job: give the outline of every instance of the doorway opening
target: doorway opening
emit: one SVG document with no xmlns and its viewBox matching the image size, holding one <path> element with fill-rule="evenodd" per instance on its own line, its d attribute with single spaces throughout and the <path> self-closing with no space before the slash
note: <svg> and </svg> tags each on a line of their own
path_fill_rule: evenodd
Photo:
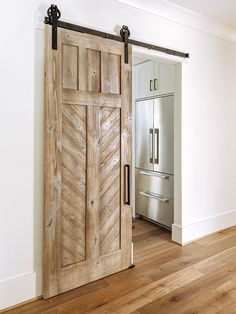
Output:
<svg viewBox="0 0 236 314">
<path fill-rule="evenodd" d="M 182 65 L 183 59 L 172 57 L 164 57 L 157 53 L 136 50 L 133 46 L 132 69 L 132 116 L 133 120 L 132 137 L 133 141 L 132 146 L 132 208 L 133 224 L 132 229 L 134 248 L 135 262 L 145 257 L 144 250 L 149 250 L 147 247 L 155 242 L 155 246 L 159 244 L 170 243 L 172 239 L 175 242 L 180 242 L 179 236 L 176 232 L 175 226 L 181 224 L 181 127 L 181 81 Z"/>
</svg>

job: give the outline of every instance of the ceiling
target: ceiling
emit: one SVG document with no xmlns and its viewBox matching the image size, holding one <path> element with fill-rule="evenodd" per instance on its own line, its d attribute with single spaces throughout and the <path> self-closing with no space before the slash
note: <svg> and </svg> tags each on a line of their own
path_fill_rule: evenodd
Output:
<svg viewBox="0 0 236 314">
<path fill-rule="evenodd" d="M 176 5 L 185 9 L 190 10 L 196 13 L 216 21 L 217 22 L 228 26 L 236 29 L 236 0 L 163 0 L 163 2 Z M 155 6 L 158 1 L 156 0 L 145 0 L 145 3 L 150 5 Z M 152 8 L 155 9 L 155 7 Z M 144 5 L 144 0 L 143 3 Z"/>
<path fill-rule="evenodd" d="M 167 0 L 169 1 L 164 1 L 166 2 L 177 5 L 189 10 L 207 17 L 216 21 L 222 24 L 224 24 L 233 28 L 236 28 L 236 0 L 180 0 Z"/>
</svg>

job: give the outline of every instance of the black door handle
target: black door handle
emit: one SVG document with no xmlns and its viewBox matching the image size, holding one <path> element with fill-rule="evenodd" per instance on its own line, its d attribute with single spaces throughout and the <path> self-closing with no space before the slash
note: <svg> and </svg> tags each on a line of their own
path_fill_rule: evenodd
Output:
<svg viewBox="0 0 236 314">
<path fill-rule="evenodd" d="M 130 165 L 126 164 L 125 167 L 125 204 L 130 205 Z"/>
</svg>

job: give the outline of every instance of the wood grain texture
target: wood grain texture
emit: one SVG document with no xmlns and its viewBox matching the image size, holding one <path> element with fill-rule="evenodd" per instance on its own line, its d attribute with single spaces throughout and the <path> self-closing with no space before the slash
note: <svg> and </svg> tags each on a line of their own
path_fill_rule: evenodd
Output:
<svg viewBox="0 0 236 314">
<path fill-rule="evenodd" d="M 99 124 L 100 107 L 96 106 L 88 106 L 88 119 L 87 130 L 88 136 L 87 145 L 88 149 L 87 158 L 87 208 L 86 231 L 86 256 L 87 258 L 99 256 L 99 245 L 100 241 L 99 236 L 99 219 L 100 197 L 100 151 L 99 138 L 100 122 Z"/>
<path fill-rule="evenodd" d="M 112 40 L 108 40 L 104 38 L 94 36 L 94 35 L 85 34 L 74 31 L 63 29 L 61 36 L 62 42 L 69 45 L 83 47 L 81 48 L 96 50 L 103 52 L 114 53 L 112 54 L 122 55 L 124 51 L 123 43 L 117 42 Z"/>
<path fill-rule="evenodd" d="M 124 54 L 121 55 L 121 78 L 122 104 L 127 104 L 122 108 L 121 117 L 121 178 L 121 182 L 125 182 L 125 165 L 130 165 L 130 169 L 132 169 L 132 149 L 131 151 L 132 143 L 132 70 L 132 48 L 129 44 L 128 53 L 128 60 L 130 62 L 126 65 L 124 58 Z M 126 197 L 125 192 L 125 185 L 127 186 L 127 182 L 121 185 L 121 205 L 122 203 L 121 212 L 121 248 L 125 253 L 124 261 L 124 265 L 129 265 L 131 258 L 131 251 L 132 233 L 130 229 L 132 222 L 131 206 L 126 204 L 125 201 Z M 130 189 L 132 185 L 132 176 L 130 172 Z M 127 248 L 127 244 L 129 245 L 129 249 Z M 132 205 L 132 198 L 130 203 Z"/>
<path fill-rule="evenodd" d="M 87 90 L 90 92 L 100 92 L 101 90 L 101 52 L 97 50 L 87 49 Z"/>
<path fill-rule="evenodd" d="M 235 263 L 236 255 L 236 227 L 232 228 L 191 244 L 185 247 L 181 247 L 171 242 L 171 236 L 169 232 L 142 219 L 136 219 L 133 224 L 133 235 L 135 262 L 136 267 L 110 276 L 58 296 L 48 300 L 38 300 L 15 309 L 4 312 L 11 314 L 33 314 L 58 313 L 62 314 L 93 313 L 126 313 L 157 314 L 190 313 L 223 313 L 228 314 L 235 313 L 236 303 L 236 267 Z"/>
<path fill-rule="evenodd" d="M 63 51 L 62 52 L 62 56 L 63 60 L 62 61 L 62 77 L 63 87 L 69 89 L 77 89 L 78 82 L 77 78 L 78 72 L 78 64 L 77 59 L 78 61 L 78 56 L 77 47 L 63 44 L 65 45 L 62 46 Z"/>
<path fill-rule="evenodd" d="M 79 46 L 81 47 L 78 47 L 78 61 L 79 59 L 78 74 L 79 84 L 78 89 L 81 91 L 87 91 L 87 49 L 83 47 Z"/>
<path fill-rule="evenodd" d="M 51 26 L 47 25 L 46 30 L 46 83 L 45 90 L 46 94 L 45 109 L 46 138 L 45 145 L 45 176 L 44 281 L 43 296 L 47 298 L 109 275 L 129 267 L 131 263 L 131 207 L 124 202 L 124 166 L 131 163 L 131 99 L 130 95 L 131 85 L 131 64 L 125 65 L 123 44 L 61 29 L 58 30 L 58 50 L 52 51 L 51 46 Z M 105 54 L 101 65 L 101 54 Z M 102 83 L 106 92 L 101 90 Z M 111 76 L 114 71 L 115 77 Z"/>
<path fill-rule="evenodd" d="M 44 191 L 45 195 L 44 202 L 44 239 L 43 284 L 44 297 L 48 297 L 50 295 L 54 295 L 58 293 L 58 272 L 60 268 L 60 236 L 61 222 L 59 213 L 61 206 L 61 128 L 61 91 L 60 87 L 61 77 L 61 55 L 49 48 L 51 44 L 51 33 L 49 25 L 45 25 L 45 143 L 44 166 Z M 58 49 L 61 49 L 60 30 L 59 31 Z"/>
<path fill-rule="evenodd" d="M 61 265 L 64 266 L 69 265 L 84 260 L 86 256 L 85 251 L 85 221 L 86 199 L 86 155 L 87 151 L 86 146 L 87 139 L 86 126 L 87 119 L 85 106 L 70 106 L 64 105 L 62 108 L 62 168 L 61 219 Z"/>
<path fill-rule="evenodd" d="M 120 95 L 110 94 L 92 93 L 76 90 L 69 90 L 63 89 L 62 92 L 62 102 L 66 104 L 84 105 L 97 106 L 101 106 L 116 107 L 120 108 L 122 103 Z"/>
<path fill-rule="evenodd" d="M 120 138 L 120 109 L 109 108 L 107 107 L 102 107 L 100 111 L 100 189 L 100 208 L 99 212 L 100 226 L 100 253 L 101 255 L 120 249 L 120 171 L 120 147 L 121 143 Z"/>
<path fill-rule="evenodd" d="M 101 79 L 101 89 L 103 93 L 107 93 L 120 94 L 121 82 L 121 78 L 120 74 L 121 68 L 120 55 L 113 54 L 106 52 L 102 52 L 101 57 L 101 72 L 102 76 Z"/>
</svg>

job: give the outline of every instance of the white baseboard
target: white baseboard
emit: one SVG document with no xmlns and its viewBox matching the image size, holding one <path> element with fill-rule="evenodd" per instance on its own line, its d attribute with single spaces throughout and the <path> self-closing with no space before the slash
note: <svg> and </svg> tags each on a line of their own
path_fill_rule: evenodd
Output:
<svg viewBox="0 0 236 314">
<path fill-rule="evenodd" d="M 224 229 L 229 228 L 236 225 L 236 210 L 232 210 L 227 212 L 206 218 L 190 224 L 182 226 L 175 224 L 172 225 L 172 240 L 182 245 L 188 244 L 188 243 L 193 241 Z"/>
<path fill-rule="evenodd" d="M 172 224 L 172 241 L 176 242 L 177 243 L 182 245 L 182 227 L 176 224 Z"/>
<path fill-rule="evenodd" d="M 0 282 L 0 310 L 4 309 L 34 298 L 38 296 L 42 295 L 42 269 L 38 269 L 37 271 L 30 273 L 22 274 L 8 279 L 4 281 Z"/>
</svg>

